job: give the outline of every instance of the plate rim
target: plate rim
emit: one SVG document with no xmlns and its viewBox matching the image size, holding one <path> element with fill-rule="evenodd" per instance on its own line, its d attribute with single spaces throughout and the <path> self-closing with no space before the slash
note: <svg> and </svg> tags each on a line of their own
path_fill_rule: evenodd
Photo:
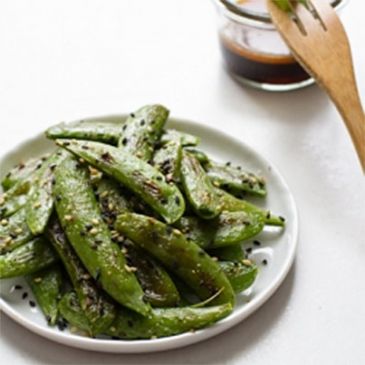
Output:
<svg viewBox="0 0 365 365">
<path fill-rule="evenodd" d="M 227 317 L 211 326 L 199 330 L 193 333 L 187 333 L 163 338 L 143 340 L 121 340 L 95 339 L 67 333 L 57 332 L 50 328 L 44 327 L 28 319 L 20 314 L 0 296 L 0 310 L 16 322 L 32 332 L 52 341 L 76 348 L 93 351 L 109 353 L 149 353 L 169 350 L 183 347 L 209 339 L 235 326 L 240 323 L 258 309 L 276 292 L 287 276 L 294 262 L 298 245 L 299 226 L 298 211 L 294 197 L 284 177 L 272 162 L 245 142 L 215 127 L 184 118 L 172 117 L 167 122 L 177 129 L 180 124 L 203 131 L 207 129 L 209 133 L 231 141 L 235 144 L 240 146 L 265 165 L 270 166 L 272 172 L 279 181 L 281 186 L 285 189 L 293 214 L 291 218 L 292 230 L 292 236 L 289 247 L 289 251 L 285 261 L 269 287 L 262 292 L 257 294 L 250 302 L 246 303 L 242 311 L 233 318 Z M 45 138 L 44 132 L 40 132 L 19 143 L 0 157 L 0 161 L 4 161 L 26 146 L 41 138 Z M 84 118 L 67 123 L 76 123 L 80 121 L 91 122 L 111 118 L 126 118 L 129 114 L 122 113 L 118 114 L 111 114 Z M 198 135 L 202 140 L 204 139 L 204 135 Z"/>
</svg>

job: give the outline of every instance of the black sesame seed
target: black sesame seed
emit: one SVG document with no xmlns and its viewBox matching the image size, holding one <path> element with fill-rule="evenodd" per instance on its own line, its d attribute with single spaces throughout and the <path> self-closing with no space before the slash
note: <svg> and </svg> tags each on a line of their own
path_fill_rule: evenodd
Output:
<svg viewBox="0 0 365 365">
<path fill-rule="evenodd" d="M 125 131 L 127 127 L 127 125 L 123 125 L 122 130 Z"/>
<path fill-rule="evenodd" d="M 125 136 L 122 140 L 122 145 L 125 146 L 127 145 L 128 141 L 128 140 Z"/>
<path fill-rule="evenodd" d="M 271 218 L 271 213 L 269 210 L 266 215 L 266 218 L 269 219 Z"/>
<path fill-rule="evenodd" d="M 63 146 L 69 146 L 70 144 L 70 142 L 63 142 Z"/>
<path fill-rule="evenodd" d="M 85 227 L 86 230 L 89 231 L 93 228 L 93 225 L 91 224 L 86 224 Z"/>
<path fill-rule="evenodd" d="M 285 218 L 281 216 L 279 216 L 279 219 L 283 222 L 285 222 Z"/>
<path fill-rule="evenodd" d="M 252 249 L 253 248 L 250 247 L 246 248 L 245 252 L 246 250 L 246 254 L 247 252 L 248 254 L 252 253 Z"/>
<path fill-rule="evenodd" d="M 62 200 L 61 196 L 57 195 L 56 197 L 56 201 L 60 202 Z"/>
<path fill-rule="evenodd" d="M 90 148 L 86 145 L 83 145 L 81 148 L 85 150 L 88 150 Z"/>
<path fill-rule="evenodd" d="M 15 285 L 14 288 L 16 290 L 21 290 L 22 288 L 22 286 L 20 285 Z"/>
<path fill-rule="evenodd" d="M 177 195 L 175 198 L 175 202 L 178 206 L 180 203 L 180 199 Z"/>
<path fill-rule="evenodd" d="M 28 293 L 26 292 L 25 291 L 22 295 L 22 298 L 23 300 L 27 298 L 28 297 Z"/>
<path fill-rule="evenodd" d="M 36 167 L 37 170 L 41 168 L 42 167 L 42 163 L 39 163 Z"/>
<path fill-rule="evenodd" d="M 133 118 L 136 116 L 134 115 L 136 114 L 132 113 L 129 115 Z"/>
<path fill-rule="evenodd" d="M 231 162 L 226 162 L 226 166 L 231 166 Z"/>
<path fill-rule="evenodd" d="M 145 121 L 143 118 L 140 122 L 140 125 L 143 126 L 145 125 Z"/>
<path fill-rule="evenodd" d="M 166 200 L 168 199 L 163 198 L 161 200 L 161 204 L 165 205 L 165 203 L 166 205 L 168 201 Z"/>
<path fill-rule="evenodd" d="M 158 181 L 162 181 L 163 180 L 162 176 L 157 176 L 156 179 Z"/>
<path fill-rule="evenodd" d="M 253 243 L 255 246 L 260 246 L 261 244 L 261 242 L 256 240 L 254 240 Z"/>
<path fill-rule="evenodd" d="M 262 264 L 265 265 L 269 264 L 268 263 L 268 262 L 265 258 L 263 261 L 262 259 Z"/>
<path fill-rule="evenodd" d="M 53 165 L 49 165 L 51 166 L 49 167 L 51 171 L 55 171 L 53 170 L 55 169 L 57 165 L 55 164 L 51 164 Z"/>
<path fill-rule="evenodd" d="M 36 305 L 37 304 L 33 301 L 31 300 L 30 299 L 29 304 L 31 307 L 35 307 Z"/>
</svg>

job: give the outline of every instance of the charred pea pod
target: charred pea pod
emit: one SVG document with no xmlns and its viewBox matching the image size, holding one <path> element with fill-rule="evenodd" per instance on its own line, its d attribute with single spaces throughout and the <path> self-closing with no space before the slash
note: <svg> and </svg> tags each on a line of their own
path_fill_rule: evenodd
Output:
<svg viewBox="0 0 365 365">
<path fill-rule="evenodd" d="M 58 304 L 58 308 L 59 312 L 64 319 L 71 325 L 70 331 L 78 332 L 82 331 L 86 333 L 87 335 L 92 336 L 93 332 L 91 329 L 88 319 L 84 313 L 82 309 L 77 296 L 75 292 L 67 292 L 61 299 Z"/>
<path fill-rule="evenodd" d="M 0 196 L 0 218 L 5 218 L 15 213 L 26 204 L 32 187 L 32 176 L 35 174 L 32 174 L 24 180 L 17 183 L 11 188 Z"/>
<path fill-rule="evenodd" d="M 234 167 L 230 165 L 225 165 L 211 162 L 204 165 L 207 174 L 215 186 L 236 194 L 248 193 L 251 194 L 264 197 L 267 193 L 265 180 L 261 177 L 257 176 L 252 173 L 244 171 L 239 167 Z"/>
<path fill-rule="evenodd" d="M 257 266 L 248 260 L 244 260 L 240 261 L 233 262 L 229 261 L 225 261 L 219 262 L 220 267 L 226 275 L 230 282 L 235 292 L 239 293 L 245 290 L 251 286 L 254 282 L 258 273 Z"/>
<path fill-rule="evenodd" d="M 43 163 L 49 156 L 45 156 L 41 158 L 35 158 L 31 159 L 24 163 L 22 162 L 17 165 L 9 171 L 2 181 L 2 186 L 5 191 L 11 188 L 19 182 L 25 180 L 28 176 L 41 167 Z"/>
<path fill-rule="evenodd" d="M 210 250 L 208 252 L 212 257 L 216 257 L 221 261 L 229 261 L 236 262 L 245 259 L 245 255 L 242 246 L 239 244 L 235 244 L 237 245 L 232 245 L 218 248 Z"/>
<path fill-rule="evenodd" d="M 180 302 L 180 297 L 175 285 L 166 270 L 162 268 L 160 264 L 150 257 L 138 247 L 129 240 L 125 240 L 123 246 L 127 260 L 132 268 L 135 268 L 136 275 L 145 293 L 145 300 L 149 302 L 154 307 L 172 307 L 177 306 Z"/>
<path fill-rule="evenodd" d="M 192 242 L 187 240 L 181 232 L 166 225 L 150 217 L 145 216 L 132 213 L 125 213 L 118 216 L 116 224 L 116 229 L 126 236 L 161 262 L 174 273 L 188 284 L 202 300 L 218 295 L 210 304 L 234 303 L 234 294 L 231 286 L 227 278 L 221 270 L 218 264 L 203 250 L 199 246 Z"/>
<path fill-rule="evenodd" d="M 33 240 L 28 242 L 12 251 L 0 256 L 0 279 L 9 278 L 20 276 L 28 275 L 47 267 L 56 262 L 58 258 L 50 244 L 42 237 L 38 237 Z"/>
<path fill-rule="evenodd" d="M 28 200 L 25 207 L 26 215 L 26 221 L 30 230 L 34 235 L 38 235 L 44 232 L 45 229 L 52 212 L 54 203 L 53 195 L 54 171 L 57 165 L 66 157 L 67 153 L 64 150 L 60 149 L 54 152 L 44 163 L 42 167 L 39 169 L 34 178 L 34 184 Z"/>
<path fill-rule="evenodd" d="M 46 136 L 51 139 L 70 138 L 84 140 L 88 140 L 106 143 L 108 144 L 117 145 L 121 134 L 121 124 L 124 124 L 124 118 L 119 121 L 107 122 L 82 123 L 72 124 L 68 124 L 62 123 L 58 125 L 54 126 L 50 128 L 46 131 Z"/>
<path fill-rule="evenodd" d="M 109 329 L 108 334 L 123 339 L 142 339 L 157 338 L 171 336 L 190 331 L 197 330 L 201 328 L 206 327 L 216 322 L 230 314 L 232 310 L 231 304 L 226 304 L 202 308 L 189 307 L 173 308 L 159 308 L 153 309 L 152 313 L 148 316 L 144 317 L 123 309 L 120 310 L 119 314 L 113 324 Z"/>
<path fill-rule="evenodd" d="M 164 107 L 160 105 L 146 105 L 130 115 L 122 129 L 122 133 L 119 141 L 118 146 L 127 152 L 145 161 L 149 161 L 152 156 L 156 142 L 160 139 L 162 132 L 164 126 L 170 112 Z"/>
<path fill-rule="evenodd" d="M 211 219 L 215 217 L 220 213 L 221 209 L 219 202 L 219 200 L 209 179 L 196 157 L 185 151 L 183 153 L 181 164 L 181 178 L 184 191 L 186 196 L 196 213 L 198 215 L 205 219 Z"/>
<path fill-rule="evenodd" d="M 143 292 L 134 274 L 129 270 L 124 257 L 117 244 L 112 242 L 108 228 L 102 219 L 98 205 L 92 189 L 89 183 L 86 170 L 79 166 L 78 162 L 73 156 L 69 156 L 55 169 L 56 182 L 54 189 L 57 214 L 68 239 L 79 257 L 92 277 L 97 280 L 105 291 L 118 302 L 144 315 L 150 311 L 150 306 L 143 301 Z"/>
<path fill-rule="evenodd" d="M 169 129 L 164 131 L 161 137 L 161 143 L 163 144 L 168 142 L 172 140 L 180 140 L 183 147 L 190 146 L 195 146 L 199 144 L 200 142 L 200 138 L 196 136 L 183 132 L 172 129 Z"/>
<path fill-rule="evenodd" d="M 22 208 L 8 218 L 3 218 L 0 222 L 0 254 L 6 253 L 11 251 L 25 243 L 31 240 L 33 236 L 26 222 L 25 208 Z"/>
<path fill-rule="evenodd" d="M 152 165 L 158 169 L 166 178 L 167 182 L 179 182 L 182 153 L 182 146 L 180 141 L 171 140 L 161 146 L 155 151 L 152 162 Z"/>
<path fill-rule="evenodd" d="M 254 213 L 247 213 L 243 211 L 233 212 L 223 211 L 218 217 L 210 221 L 203 220 L 198 217 L 183 217 L 175 224 L 186 236 L 190 240 L 194 242 L 204 249 L 208 249 L 222 247 L 237 244 L 256 235 L 261 232 L 264 227 L 264 221 L 263 217 Z"/>
<path fill-rule="evenodd" d="M 131 190 L 142 199 L 154 210 L 164 218 L 167 223 L 173 223 L 181 217 L 185 208 L 184 200 L 178 188 L 173 184 L 168 184 L 164 176 L 153 167 L 147 163 L 128 153 L 121 149 L 95 142 L 83 142 L 72 140 L 59 140 L 58 143 L 65 148 L 77 155 L 115 179 Z"/>
<path fill-rule="evenodd" d="M 249 213 L 253 213 L 261 217 L 264 221 L 265 225 L 278 226 L 282 227 L 285 226 L 285 218 L 272 214 L 269 210 L 265 210 L 254 205 L 244 200 L 239 199 L 219 188 L 215 188 L 215 191 L 218 197 L 223 210 L 231 211 L 232 212 L 243 211 Z"/>
<path fill-rule="evenodd" d="M 45 316 L 49 325 L 53 326 L 56 324 L 58 317 L 58 302 L 61 291 L 62 281 L 62 275 L 59 267 L 57 265 L 42 270 L 28 276 L 27 281 L 33 293 L 38 304 Z"/>
<path fill-rule="evenodd" d="M 115 305 L 97 288 L 96 284 L 84 267 L 81 261 L 68 241 L 66 236 L 56 216 L 54 216 L 51 220 L 47 230 L 47 236 L 60 257 L 76 292 L 83 312 L 88 320 L 90 329 L 92 333 L 99 333 L 108 328 L 115 317 Z"/>
</svg>

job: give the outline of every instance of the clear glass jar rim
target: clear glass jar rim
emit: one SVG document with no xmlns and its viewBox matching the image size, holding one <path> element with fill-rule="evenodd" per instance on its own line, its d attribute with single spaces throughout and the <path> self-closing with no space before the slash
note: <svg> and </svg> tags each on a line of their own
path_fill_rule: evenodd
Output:
<svg viewBox="0 0 365 365">
<path fill-rule="evenodd" d="M 272 24 L 270 16 L 268 13 L 255 11 L 242 8 L 233 4 L 228 0 L 213 0 L 217 5 L 225 11 L 227 15 L 237 20 L 240 18 L 255 21 L 262 23 L 267 23 Z M 337 10 L 343 6 L 348 0 L 333 0 L 332 6 Z"/>
</svg>

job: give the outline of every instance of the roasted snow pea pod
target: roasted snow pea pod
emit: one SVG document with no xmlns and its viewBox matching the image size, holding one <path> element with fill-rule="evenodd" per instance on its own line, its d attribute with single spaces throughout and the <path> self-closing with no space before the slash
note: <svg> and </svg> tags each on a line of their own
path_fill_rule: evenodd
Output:
<svg viewBox="0 0 365 365">
<path fill-rule="evenodd" d="M 171 336 L 190 331 L 193 331 L 210 325 L 229 315 L 232 311 L 232 305 L 228 303 L 225 304 L 201 308 L 191 307 L 169 308 L 158 308 L 154 309 L 149 316 L 143 317 L 122 308 L 113 324 L 108 331 L 109 335 L 123 339 L 142 339 L 157 338 Z"/>
<path fill-rule="evenodd" d="M 191 154 L 195 156 L 202 166 L 209 163 L 210 161 L 209 157 L 202 151 L 198 149 L 191 147 L 186 147 L 185 150 L 189 152 Z"/>
<path fill-rule="evenodd" d="M 46 132 L 46 136 L 51 139 L 70 138 L 84 140 L 88 140 L 101 142 L 114 145 L 117 145 L 121 134 L 121 124 L 124 124 L 124 119 L 121 119 L 119 123 L 117 122 L 103 122 L 87 123 L 67 124 L 63 123 L 49 128 Z"/>
<path fill-rule="evenodd" d="M 115 316 L 115 307 L 111 300 L 104 295 L 102 291 L 98 290 L 95 282 L 87 271 L 71 245 L 68 241 L 66 236 L 56 216 L 53 216 L 49 224 L 47 231 L 47 236 L 60 257 L 76 292 L 82 309 L 89 322 L 92 333 L 99 333 L 109 327 Z"/>
<path fill-rule="evenodd" d="M 67 153 L 61 149 L 57 149 L 44 163 L 35 175 L 33 188 L 25 207 L 26 213 L 26 221 L 30 230 L 34 235 L 38 235 L 44 232 L 45 229 L 52 212 L 54 204 L 53 194 L 54 176 L 54 171 L 58 164 L 66 157 Z"/>
<path fill-rule="evenodd" d="M 56 324 L 58 317 L 58 303 L 62 285 L 62 276 L 60 268 L 56 265 L 51 267 L 44 269 L 28 276 L 27 281 L 34 295 L 37 302 L 45 316 L 48 324 L 52 326 Z"/>
<path fill-rule="evenodd" d="M 0 279 L 28 275 L 47 267 L 56 262 L 58 258 L 55 252 L 49 243 L 42 237 L 38 237 L 33 240 L 28 242 L 12 251 L 0 256 Z"/>
<path fill-rule="evenodd" d="M 90 326 L 89 321 L 82 309 L 77 296 L 74 291 L 64 294 L 58 304 L 58 310 L 61 315 L 71 326 L 70 330 L 79 331 L 83 331 L 90 336 L 92 336 L 93 332 Z"/>
<path fill-rule="evenodd" d="M 122 133 L 119 141 L 118 146 L 127 152 L 145 161 L 149 161 L 152 156 L 156 142 L 160 139 L 162 132 L 164 126 L 169 114 L 169 111 L 161 105 L 147 105 L 132 113 L 128 118 L 122 129 Z"/>
<path fill-rule="evenodd" d="M 235 292 L 238 293 L 243 291 L 250 287 L 254 282 L 258 273 L 257 266 L 248 260 L 244 260 L 240 261 L 233 262 L 229 261 L 223 261 L 219 262 L 220 267 L 226 275 L 230 282 Z"/>
<path fill-rule="evenodd" d="M 9 171 L 2 181 L 2 186 L 5 191 L 11 188 L 19 182 L 25 180 L 28 176 L 41 167 L 43 163 L 49 156 L 45 156 L 41 158 L 33 158 L 25 162 L 21 162 Z"/>
<path fill-rule="evenodd" d="M 245 259 L 245 255 L 242 246 L 239 244 L 235 244 L 237 245 L 232 245 L 218 248 L 214 249 L 208 251 L 209 255 L 216 257 L 221 261 L 234 261 L 232 262 L 239 261 Z"/>
<path fill-rule="evenodd" d="M 25 208 L 23 207 L 11 216 L 7 218 L 3 218 L 0 222 L 0 254 L 2 254 L 13 250 L 14 249 L 31 240 L 33 236 L 26 222 Z"/>
<path fill-rule="evenodd" d="M 70 155 L 55 169 L 56 182 L 54 188 L 57 214 L 68 239 L 88 271 L 94 279 L 98 281 L 103 289 L 118 302 L 144 315 L 150 311 L 150 306 L 143 301 L 143 291 L 133 273 L 129 271 L 124 257 L 117 244 L 112 241 L 107 225 L 102 219 L 100 210 L 94 194 L 89 182 L 86 169 L 82 168 L 74 157 Z"/>
<path fill-rule="evenodd" d="M 10 216 L 16 212 L 25 205 L 29 197 L 29 194 L 32 188 L 32 176 L 35 174 L 32 174 L 24 180 L 18 182 L 11 188 L 1 195 L 0 196 L 0 218 L 2 218 Z"/>
<path fill-rule="evenodd" d="M 177 140 L 172 140 L 167 142 L 158 148 L 155 152 L 152 161 L 152 165 L 158 169 L 166 178 L 167 182 L 178 182 L 180 177 L 180 171 L 182 155 L 182 148 L 181 141 Z"/>
<path fill-rule="evenodd" d="M 162 144 L 172 140 L 180 140 L 183 147 L 188 146 L 195 146 L 199 144 L 200 142 L 200 138 L 196 136 L 183 132 L 172 129 L 167 129 L 169 130 L 165 130 L 161 137 L 161 142 Z"/>
<path fill-rule="evenodd" d="M 145 293 L 145 300 L 149 302 L 154 307 L 172 307 L 177 306 L 180 302 L 180 298 L 179 293 L 173 281 L 164 268 L 157 262 L 129 240 L 125 240 L 123 247 L 126 253 L 125 254 L 128 261 L 132 268 L 135 268 L 136 275 Z"/>
<path fill-rule="evenodd" d="M 167 183 L 165 177 L 152 166 L 138 158 L 124 151 L 124 149 L 117 148 L 96 142 L 84 142 L 72 140 L 58 140 L 59 144 L 112 177 L 134 192 L 138 196 L 142 199 L 154 210 L 164 218 L 167 223 L 173 223 L 181 217 L 185 209 L 185 203 L 182 195 L 177 187 L 173 184 Z"/>
<path fill-rule="evenodd" d="M 181 179 L 184 191 L 186 196 L 196 213 L 196 214 L 205 219 L 211 219 L 217 216 L 221 212 L 221 207 L 213 186 L 205 172 L 196 157 L 184 150 L 183 152 L 181 164 Z"/>
<path fill-rule="evenodd" d="M 267 195 L 265 179 L 249 172 L 245 171 L 239 167 L 234 167 L 230 165 L 211 162 L 204 165 L 207 174 L 215 186 L 236 194 L 247 193 L 263 197 Z"/>
<path fill-rule="evenodd" d="M 171 336 L 186 332 L 196 330 L 208 326 L 229 315 L 232 311 L 232 306 L 228 304 L 202 308 L 188 307 L 174 308 L 159 308 L 153 309 L 151 313 L 145 317 L 125 309 L 120 309 L 118 314 L 115 320 L 105 334 L 123 339 L 147 339 Z M 80 309 L 75 293 L 67 293 L 61 300 L 59 306 L 60 312 L 65 319 L 73 326 L 86 332 L 90 332 L 86 318 Z"/>
<path fill-rule="evenodd" d="M 180 231 L 172 228 L 153 218 L 133 213 L 125 213 L 118 216 L 116 223 L 116 229 L 144 249 L 161 262 L 174 273 L 188 284 L 202 300 L 218 295 L 210 304 L 234 303 L 234 294 L 231 286 L 227 278 L 221 270 L 219 266 L 208 254 L 192 241 L 188 241 Z"/>
<path fill-rule="evenodd" d="M 183 217 L 174 225 L 183 232 L 188 239 L 194 242 L 204 249 L 208 249 L 222 247 L 237 244 L 256 235 L 261 232 L 264 227 L 264 220 L 262 216 L 255 213 L 242 211 L 233 212 L 223 211 L 215 220 L 206 221 L 195 216 Z"/>
<path fill-rule="evenodd" d="M 278 226 L 282 227 L 285 226 L 285 218 L 272 214 L 269 210 L 265 210 L 254 205 L 244 200 L 239 199 L 219 188 L 215 188 L 215 191 L 218 197 L 223 210 L 232 211 L 230 212 L 243 211 L 249 213 L 253 213 L 257 215 L 257 217 L 261 217 L 264 221 L 265 225 Z"/>
</svg>

